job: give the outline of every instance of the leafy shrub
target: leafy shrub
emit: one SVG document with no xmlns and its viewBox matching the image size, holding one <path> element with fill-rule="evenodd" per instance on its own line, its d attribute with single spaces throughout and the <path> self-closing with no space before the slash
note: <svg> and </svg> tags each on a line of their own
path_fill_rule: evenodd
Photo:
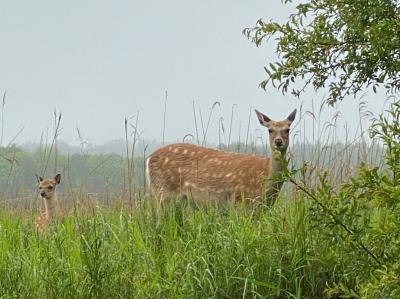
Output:
<svg viewBox="0 0 400 299">
<path fill-rule="evenodd" d="M 400 145 L 400 100 L 392 104 L 387 116 L 380 116 L 371 127 L 371 137 L 380 139 L 385 148 L 385 169 L 380 169 L 376 167 L 369 168 L 365 165 L 360 165 L 358 175 L 338 188 L 334 188 L 328 181 L 326 173 L 320 175 L 320 186 L 313 190 L 297 182 L 292 178 L 293 172 L 289 175 L 291 180 L 314 202 L 310 208 L 312 215 L 313 229 L 318 230 L 321 236 L 321 241 L 329 243 L 332 249 L 332 254 L 341 259 L 336 264 L 344 269 L 339 282 L 328 287 L 327 294 L 331 296 L 339 294 L 349 296 L 359 296 L 367 298 L 400 298 Z"/>
</svg>

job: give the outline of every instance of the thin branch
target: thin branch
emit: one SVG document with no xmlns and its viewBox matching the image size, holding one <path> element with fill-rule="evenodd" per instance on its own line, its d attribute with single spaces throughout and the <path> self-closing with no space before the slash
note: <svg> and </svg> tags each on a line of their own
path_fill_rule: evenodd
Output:
<svg viewBox="0 0 400 299">
<path fill-rule="evenodd" d="M 289 177 L 291 183 L 292 183 L 299 189 L 303 192 L 310 198 L 314 201 L 326 212 L 331 216 L 335 223 L 344 229 L 348 235 L 353 236 L 354 236 L 354 232 L 349 228 L 338 218 L 336 214 L 332 211 L 325 205 L 314 195 L 303 186 L 302 186 L 298 183 L 291 177 Z M 361 240 L 356 239 L 355 242 L 358 246 L 368 254 L 377 264 L 382 265 L 382 262 L 373 254 L 371 250 L 366 247 Z"/>
</svg>

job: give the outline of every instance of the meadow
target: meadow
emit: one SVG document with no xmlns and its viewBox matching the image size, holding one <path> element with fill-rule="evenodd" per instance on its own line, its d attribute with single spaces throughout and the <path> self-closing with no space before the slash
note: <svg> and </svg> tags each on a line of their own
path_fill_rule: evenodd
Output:
<svg viewBox="0 0 400 299">
<path fill-rule="evenodd" d="M 327 286 L 334 287 L 352 263 L 352 256 L 346 256 L 339 261 L 334 261 L 334 256 L 343 254 L 343 250 L 321 241 L 319 229 L 310 223 L 307 204 L 301 199 L 286 204 L 279 204 L 273 209 L 259 207 L 255 210 L 236 206 L 222 211 L 218 208 L 211 206 L 206 209 L 198 209 L 188 204 L 176 202 L 160 208 L 151 203 L 144 203 L 130 212 L 123 208 L 105 209 L 98 207 L 84 213 L 68 214 L 58 219 L 45 234 L 38 236 L 33 228 L 34 215 L 25 215 L 3 212 L 1 227 L 1 263 L 0 286 L 3 298 L 39 297 L 62 298 L 235 298 L 320 298 Z"/>
<path fill-rule="evenodd" d="M 271 207 L 261 203 L 250 205 L 240 202 L 222 208 L 212 203 L 200 207 L 193 201 L 176 199 L 160 206 L 155 197 L 146 192 L 143 182 L 143 159 L 134 155 L 133 143 L 127 143 L 127 155 L 106 157 L 83 154 L 74 157 L 58 153 L 54 149 L 54 141 L 46 148 L 30 153 L 13 147 L 2 148 L 2 185 L 0 227 L 0 298 L 11 298 L 272 298 L 400 298 L 400 250 L 400 188 L 400 120 L 400 103 L 393 103 L 390 112 L 371 125 L 371 138 L 358 138 L 341 145 L 324 133 L 315 137 L 321 142 L 311 145 L 295 137 L 287 172 L 281 177 L 286 183 L 276 203 Z M 22 161 L 25 154 L 25 163 L 50 174 L 55 169 L 63 169 L 63 187 L 60 191 L 59 213 L 43 234 L 37 234 L 33 225 L 35 218 L 43 206 L 33 192 L 34 178 L 31 186 L 23 180 L 29 180 L 29 171 L 11 159 Z M 100 188 L 106 184 L 116 189 Z M 321 132 L 332 129 L 328 124 Z M 230 150 L 240 150 L 243 146 L 238 146 Z"/>
</svg>

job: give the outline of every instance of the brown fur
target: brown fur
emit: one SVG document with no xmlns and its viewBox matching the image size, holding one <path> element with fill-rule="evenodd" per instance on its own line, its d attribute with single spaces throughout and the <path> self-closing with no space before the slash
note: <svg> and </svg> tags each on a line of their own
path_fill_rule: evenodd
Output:
<svg viewBox="0 0 400 299">
<path fill-rule="evenodd" d="M 295 110 L 286 120 L 275 122 L 256 110 L 258 118 L 261 124 L 269 128 L 270 134 L 270 144 L 274 153 L 272 158 L 265 158 L 253 155 L 242 154 L 207 148 L 185 143 L 178 143 L 165 146 L 155 151 L 147 160 L 147 170 L 148 182 L 152 191 L 160 194 L 162 200 L 176 194 L 191 196 L 197 200 L 213 198 L 222 199 L 232 198 L 237 199 L 243 197 L 252 201 L 262 199 L 263 189 L 267 189 L 265 194 L 273 201 L 280 189 L 282 184 L 269 182 L 267 186 L 263 183 L 274 173 L 280 172 L 282 163 L 289 141 L 289 128 L 294 118 Z"/>
<path fill-rule="evenodd" d="M 190 144 L 180 143 L 161 148 L 152 154 L 148 162 L 149 172 L 152 188 L 161 190 L 162 187 L 164 196 L 171 193 L 176 193 L 206 198 L 213 197 L 222 197 L 227 198 L 232 196 L 239 197 L 241 193 L 245 193 L 246 197 L 255 198 L 261 193 L 261 182 L 262 178 L 268 175 L 270 166 L 269 159 L 260 157 L 228 152 L 206 148 Z"/>
<path fill-rule="evenodd" d="M 55 207 L 57 199 L 56 190 L 56 186 L 60 183 L 61 177 L 59 173 L 52 179 L 43 179 L 41 176 L 37 175 L 36 176 L 39 186 L 39 192 L 40 196 L 44 199 L 45 208 L 45 212 L 38 216 L 35 222 L 35 227 L 38 232 L 43 232 L 46 227 L 51 220 L 53 216 L 55 211 Z"/>
</svg>

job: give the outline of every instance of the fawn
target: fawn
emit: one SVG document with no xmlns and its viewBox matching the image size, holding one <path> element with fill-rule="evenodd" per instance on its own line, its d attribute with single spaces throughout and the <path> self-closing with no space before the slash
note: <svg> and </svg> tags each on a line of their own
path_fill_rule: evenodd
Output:
<svg viewBox="0 0 400 299">
<path fill-rule="evenodd" d="M 44 178 L 36 174 L 37 182 L 38 180 L 39 192 L 40 196 L 44 199 L 45 207 L 45 212 L 38 216 L 36 220 L 36 230 L 41 233 L 46 227 L 51 220 L 54 214 L 55 208 L 57 201 L 56 186 L 60 183 L 61 179 L 61 175 L 57 174 L 53 179 L 42 179 Z"/>
<path fill-rule="evenodd" d="M 271 204 L 273 204 L 282 186 L 282 181 L 272 179 L 273 176 L 282 172 L 285 156 L 289 143 L 289 135 L 290 127 L 295 118 L 296 109 L 283 121 L 274 121 L 255 109 L 256 114 L 261 125 L 267 127 L 269 132 L 269 141 L 272 152 L 272 158 L 265 158 L 258 156 L 230 152 L 203 147 L 185 143 L 178 143 L 165 146 L 157 150 L 146 159 L 146 170 L 147 182 L 151 191 L 160 194 L 160 201 L 175 195 L 191 196 L 196 200 L 212 198 L 223 200 L 231 198 L 237 199 L 244 198 L 251 201 L 258 201 L 264 198 Z"/>
</svg>

